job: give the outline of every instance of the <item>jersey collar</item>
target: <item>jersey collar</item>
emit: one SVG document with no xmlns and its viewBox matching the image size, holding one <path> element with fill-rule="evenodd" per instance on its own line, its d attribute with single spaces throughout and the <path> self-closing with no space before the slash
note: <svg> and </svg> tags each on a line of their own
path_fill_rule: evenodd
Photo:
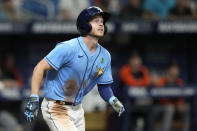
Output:
<svg viewBox="0 0 197 131">
<path fill-rule="evenodd" d="M 82 36 L 78 37 L 79 43 L 85 52 L 88 56 L 88 57 L 95 56 L 97 53 L 98 55 L 99 49 L 100 51 L 100 46 L 98 42 L 97 44 L 96 51 L 93 53 L 92 54 L 86 45 L 82 37 L 80 37 Z"/>
</svg>

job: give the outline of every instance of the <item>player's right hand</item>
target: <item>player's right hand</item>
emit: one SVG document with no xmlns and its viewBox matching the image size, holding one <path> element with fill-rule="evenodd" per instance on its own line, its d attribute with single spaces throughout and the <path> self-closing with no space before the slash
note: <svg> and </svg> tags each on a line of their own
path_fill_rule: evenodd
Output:
<svg viewBox="0 0 197 131">
<path fill-rule="evenodd" d="M 26 117 L 26 119 L 29 123 L 30 122 L 35 119 L 35 118 L 37 115 L 39 108 L 39 96 L 37 95 L 31 95 L 28 99 L 27 105 L 25 109 L 24 113 Z"/>
</svg>

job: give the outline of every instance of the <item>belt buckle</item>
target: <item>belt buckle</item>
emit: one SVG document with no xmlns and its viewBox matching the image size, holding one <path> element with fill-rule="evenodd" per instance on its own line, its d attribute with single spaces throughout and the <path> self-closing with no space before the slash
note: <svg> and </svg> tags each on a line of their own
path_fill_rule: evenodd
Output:
<svg viewBox="0 0 197 131">
<path fill-rule="evenodd" d="M 61 105 L 68 105 L 75 106 L 75 103 L 63 101 L 58 100 L 55 102 Z"/>
<path fill-rule="evenodd" d="M 65 102 L 63 101 L 56 100 L 58 101 L 55 102 L 61 105 L 65 105 Z"/>
<path fill-rule="evenodd" d="M 69 105 L 74 106 L 74 103 L 70 102 L 65 102 L 65 105 Z"/>
</svg>

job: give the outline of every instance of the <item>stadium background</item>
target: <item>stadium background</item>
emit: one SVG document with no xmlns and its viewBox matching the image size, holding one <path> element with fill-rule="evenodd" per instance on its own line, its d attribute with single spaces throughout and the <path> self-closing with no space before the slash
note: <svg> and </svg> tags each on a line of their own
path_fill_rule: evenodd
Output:
<svg viewBox="0 0 197 131">
<path fill-rule="evenodd" d="M 109 33 L 105 37 L 101 39 L 100 43 L 111 53 L 112 61 L 112 69 L 114 80 L 118 82 L 118 77 L 119 69 L 126 63 L 131 52 L 134 50 L 139 52 L 143 60 L 143 64 L 147 66 L 150 72 L 156 72 L 160 75 L 164 74 L 166 67 L 170 61 L 175 59 L 179 64 L 181 71 L 180 77 L 184 80 L 186 86 L 191 86 L 196 88 L 197 74 L 197 52 L 196 54 L 197 26 L 196 15 L 191 15 L 186 18 L 177 17 L 177 19 L 159 18 L 144 18 L 141 16 L 137 18 L 122 18 L 117 15 L 120 14 L 122 8 L 126 7 L 129 3 L 125 0 L 97 0 L 89 1 L 87 0 L 88 5 L 96 5 L 112 13 L 112 17 L 107 24 Z M 0 60 L 8 52 L 14 53 L 16 60 L 16 65 L 21 72 L 24 83 L 24 87 L 19 90 L 12 89 L 1 90 L 0 97 L 1 111 L 7 111 L 12 114 L 20 126 L 19 130 L 48 130 L 40 115 L 38 119 L 33 123 L 31 124 L 26 123 L 23 114 L 25 99 L 29 94 L 32 71 L 37 62 L 43 58 L 57 43 L 63 41 L 79 36 L 75 24 L 75 18 L 55 17 L 55 13 L 57 13 L 59 8 L 58 4 L 61 0 L 52 0 L 45 3 L 39 2 L 35 0 L 21 0 L 17 2 L 13 0 L 1 0 L 0 3 L 0 53 L 1 51 Z M 90 99 L 86 101 L 87 106 L 92 107 L 86 113 L 86 124 L 87 130 L 94 131 L 115 130 L 119 130 L 120 120 L 119 118 L 115 118 L 114 113 L 108 105 L 104 107 L 100 107 L 100 105 L 91 105 L 92 101 L 100 101 L 100 98 L 94 99 Z M 195 98 L 192 97 L 191 112 L 191 116 L 190 126 L 196 125 L 197 121 L 193 118 L 196 114 Z M 48 5 L 52 3 L 54 6 L 54 15 L 50 15 L 48 10 Z M 11 11 L 7 10 L 5 3 L 7 2 L 13 4 Z M 188 0 L 195 10 L 196 0 Z M 14 9 L 20 14 L 19 17 L 11 17 L 15 14 Z M 189 129 L 193 131 L 197 128 L 194 127 Z M 114 92 L 118 88 L 115 84 Z M 70 2 L 62 0 L 64 2 Z M 42 8 L 38 8 L 40 5 Z M 130 15 L 128 11 L 127 15 Z M 141 4 L 145 1 L 143 0 Z"/>
</svg>

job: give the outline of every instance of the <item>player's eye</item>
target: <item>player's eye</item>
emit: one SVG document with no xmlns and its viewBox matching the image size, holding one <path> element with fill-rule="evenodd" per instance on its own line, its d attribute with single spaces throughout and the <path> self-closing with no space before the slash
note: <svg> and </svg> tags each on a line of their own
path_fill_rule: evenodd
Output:
<svg viewBox="0 0 197 131">
<path fill-rule="evenodd" d="M 94 19 L 94 22 L 97 23 L 99 22 L 99 19 Z"/>
<path fill-rule="evenodd" d="M 103 23 L 103 20 L 98 18 L 97 18 L 93 20 L 95 23 Z"/>
</svg>

